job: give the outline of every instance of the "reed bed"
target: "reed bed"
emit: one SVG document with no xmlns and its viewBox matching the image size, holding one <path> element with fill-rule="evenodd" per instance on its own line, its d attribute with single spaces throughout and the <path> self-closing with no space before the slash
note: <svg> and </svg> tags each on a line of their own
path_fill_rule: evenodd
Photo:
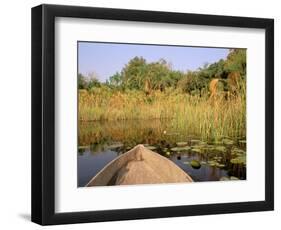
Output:
<svg viewBox="0 0 281 230">
<path fill-rule="evenodd" d="M 170 123 L 174 129 L 180 129 L 184 127 L 191 133 L 195 133 L 204 140 L 217 139 L 225 136 L 239 138 L 246 136 L 246 104 L 245 91 L 243 91 L 237 96 L 230 99 L 226 100 L 223 95 L 217 96 L 214 100 L 210 100 L 207 94 L 202 96 L 196 95 L 193 96 L 182 92 L 177 89 L 168 89 L 164 92 L 154 91 L 147 96 L 143 91 L 135 90 L 119 91 L 100 87 L 102 88 L 95 88 L 90 91 L 84 90 L 79 90 L 79 121 L 115 121 L 138 120 L 148 120 L 157 119 L 164 120 Z"/>
</svg>

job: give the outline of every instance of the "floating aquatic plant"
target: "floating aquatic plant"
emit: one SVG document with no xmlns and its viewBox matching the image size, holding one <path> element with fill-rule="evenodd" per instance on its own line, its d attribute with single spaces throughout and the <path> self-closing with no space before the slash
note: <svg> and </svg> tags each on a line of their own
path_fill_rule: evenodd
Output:
<svg viewBox="0 0 281 230">
<path fill-rule="evenodd" d="M 227 148 L 224 146 L 214 146 L 214 150 L 219 152 L 223 152 L 223 153 L 227 151 Z"/>
<path fill-rule="evenodd" d="M 171 148 L 171 151 L 176 152 L 178 152 L 187 151 L 191 149 L 189 146 L 184 146 L 186 147 L 177 147 Z"/>
<path fill-rule="evenodd" d="M 233 140 L 225 138 L 226 139 L 222 139 L 222 143 L 225 145 L 233 145 L 235 142 Z"/>
<path fill-rule="evenodd" d="M 149 145 L 150 146 L 146 146 L 147 149 L 152 150 L 152 151 L 157 149 L 157 147 Z"/>
<path fill-rule="evenodd" d="M 241 164 L 246 165 L 246 155 L 241 155 L 243 156 L 239 156 L 230 160 L 231 163 L 234 164 Z"/>
<path fill-rule="evenodd" d="M 224 176 L 220 178 L 220 181 L 229 181 L 231 179 L 228 177 Z"/>
<path fill-rule="evenodd" d="M 78 149 L 80 150 L 84 150 L 90 148 L 90 146 L 79 146 Z"/>
<path fill-rule="evenodd" d="M 183 147 L 187 145 L 187 142 L 178 142 L 175 144 L 179 147 Z"/>
<path fill-rule="evenodd" d="M 243 150 L 239 148 L 235 147 L 231 150 L 231 155 L 241 154 L 245 154 L 247 153 Z"/>
<path fill-rule="evenodd" d="M 192 152 L 201 154 L 199 153 L 202 153 L 202 150 L 198 148 L 192 148 L 191 151 Z"/>
<path fill-rule="evenodd" d="M 192 160 L 190 163 L 190 166 L 191 164 L 192 168 L 197 169 L 201 168 L 201 166 L 200 162 L 196 160 Z"/>
<path fill-rule="evenodd" d="M 121 143 L 114 143 L 110 145 L 106 148 L 110 149 L 114 149 L 119 148 L 125 146 Z"/>
</svg>

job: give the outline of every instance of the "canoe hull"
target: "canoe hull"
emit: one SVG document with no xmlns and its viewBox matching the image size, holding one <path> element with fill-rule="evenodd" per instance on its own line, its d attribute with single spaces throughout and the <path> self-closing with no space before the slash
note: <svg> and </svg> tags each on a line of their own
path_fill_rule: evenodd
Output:
<svg viewBox="0 0 281 230">
<path fill-rule="evenodd" d="M 115 159 L 104 167 L 96 176 L 92 178 L 86 186 L 88 187 L 93 186 L 120 185 L 147 184 L 172 183 L 184 183 L 193 182 L 192 178 L 176 165 L 171 161 L 157 153 L 154 152 L 146 148 L 142 145 L 137 145 L 137 146 Z"/>
</svg>

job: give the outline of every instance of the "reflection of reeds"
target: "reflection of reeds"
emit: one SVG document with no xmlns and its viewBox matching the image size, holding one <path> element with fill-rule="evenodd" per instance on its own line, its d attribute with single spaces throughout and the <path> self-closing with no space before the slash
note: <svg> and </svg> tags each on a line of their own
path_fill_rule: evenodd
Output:
<svg viewBox="0 0 281 230">
<path fill-rule="evenodd" d="M 160 140 L 166 140 L 170 142 L 177 142 L 173 135 L 165 135 L 163 130 L 171 130 L 171 126 L 169 126 L 167 121 L 163 120 L 155 119 L 150 120 L 139 120 L 136 122 L 133 120 L 124 121 L 88 122 L 79 122 L 79 145 L 104 144 L 110 143 L 113 141 L 117 142 L 121 142 L 126 145 L 130 145 L 133 146 L 141 143 L 154 144 Z"/>
<path fill-rule="evenodd" d="M 139 119 L 144 120 L 154 119 L 167 120 L 167 125 L 171 126 L 173 131 L 180 130 L 187 130 L 187 135 L 191 133 L 196 134 L 204 139 L 215 139 L 224 136 L 241 137 L 245 137 L 246 133 L 246 101 L 244 88 L 242 86 L 242 93 L 232 99 L 226 100 L 222 97 L 216 98 L 216 107 L 206 97 L 193 96 L 185 94 L 173 89 L 167 90 L 165 92 L 155 91 L 150 95 L 146 95 L 140 91 L 129 91 L 123 92 L 110 90 L 106 88 L 96 88 L 90 92 L 86 91 L 79 91 L 79 121 L 123 121 Z M 99 135 L 97 132 L 95 135 Z"/>
</svg>

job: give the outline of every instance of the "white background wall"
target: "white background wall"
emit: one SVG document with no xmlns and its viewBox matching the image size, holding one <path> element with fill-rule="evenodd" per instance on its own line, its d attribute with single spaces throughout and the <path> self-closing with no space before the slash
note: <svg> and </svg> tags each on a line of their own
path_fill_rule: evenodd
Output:
<svg viewBox="0 0 281 230">
<path fill-rule="evenodd" d="M 43 3 L 79 5 L 104 7 L 170 11 L 194 13 L 216 14 L 227 15 L 275 18 L 275 118 L 281 117 L 280 102 L 281 90 L 279 89 L 281 85 L 280 78 L 280 69 L 278 65 L 281 51 L 280 42 L 281 37 L 280 26 L 280 7 L 277 1 L 270 0 L 254 1 L 237 0 L 233 1 L 208 0 L 184 1 L 176 0 L 169 1 L 143 0 L 139 1 L 127 0 L 97 0 L 93 1 L 79 0 L 60 0 L 43 2 L 34 0 L 24 1 L 10 1 L 1 1 L 0 21 L 1 25 L 0 46 L 1 86 L 0 95 L 1 108 L 0 113 L 0 141 L 1 145 L 0 172 L 0 181 L 1 185 L 0 196 L 0 223 L 1 229 L 39 229 L 39 226 L 30 222 L 30 189 L 31 183 L 30 176 L 31 172 L 30 129 L 31 121 L 30 114 L 31 106 L 30 99 L 31 95 L 30 90 L 31 79 L 30 74 L 30 36 L 31 32 L 30 27 L 31 16 L 30 7 Z M 275 192 L 275 212 L 266 212 L 220 215 L 193 217 L 187 217 L 103 223 L 68 225 L 68 229 L 90 229 L 94 228 L 105 229 L 143 229 L 148 228 L 169 229 L 173 228 L 198 229 L 240 229 L 268 228 L 281 224 L 281 211 L 280 193 L 281 185 L 279 176 L 281 172 L 279 165 L 281 145 L 281 128 L 280 119 L 275 119 Z M 54 229 L 63 229 L 67 226 L 55 226 Z"/>
</svg>

